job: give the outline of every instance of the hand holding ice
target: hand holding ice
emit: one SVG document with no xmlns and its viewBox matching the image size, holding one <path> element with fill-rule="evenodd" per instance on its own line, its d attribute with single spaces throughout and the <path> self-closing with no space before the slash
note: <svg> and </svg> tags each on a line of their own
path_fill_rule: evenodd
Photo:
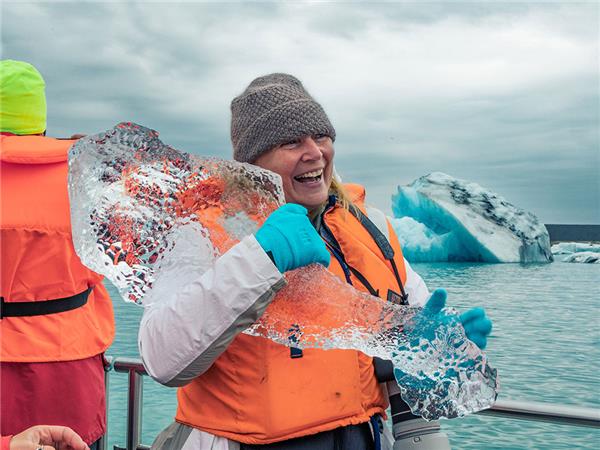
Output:
<svg viewBox="0 0 600 450">
<path fill-rule="evenodd" d="M 459 326 L 461 319 L 451 309 L 445 308 L 446 292 L 442 289 L 437 289 L 421 312 L 417 314 L 404 330 L 404 336 L 397 351 L 393 354 L 394 374 L 402 393 L 402 398 L 411 406 L 411 410 L 426 419 L 434 419 L 439 417 L 438 409 L 455 410 L 457 416 L 490 407 L 487 398 L 497 395 L 497 372 L 485 362 L 485 356 L 473 342 L 466 338 L 463 328 Z M 440 362 L 439 366 L 429 364 L 428 359 L 436 359 Z M 481 383 L 482 379 L 495 382 Z M 443 380 L 438 379 L 443 372 Z"/>
<path fill-rule="evenodd" d="M 326 267 L 329 265 L 330 257 L 325 245 L 308 218 L 306 208 L 297 204 L 290 203 L 282 206 L 271 214 L 260 229 L 256 233 L 256 239 L 265 251 L 270 254 L 280 272 L 285 272 L 314 263 L 320 263 Z"/>
<path fill-rule="evenodd" d="M 466 336 L 481 349 L 485 349 L 487 345 L 487 338 L 490 334 L 492 330 L 492 321 L 486 316 L 485 312 L 482 308 L 478 307 L 477 308 L 473 308 L 460 315 L 460 320 L 465 330 Z"/>
<path fill-rule="evenodd" d="M 272 212 L 284 203 L 279 176 L 255 166 L 185 154 L 163 144 L 155 131 L 132 124 L 120 124 L 107 132 L 81 139 L 72 148 L 69 160 L 69 187 L 74 245 L 84 264 L 109 278 L 127 300 L 139 303 L 168 298 L 174 287 L 184 286 L 212 267 L 214 260 L 247 235 L 255 232 Z M 369 355 L 393 360 L 403 395 L 415 413 L 429 419 L 460 416 L 492 405 L 497 395 L 497 374 L 489 366 L 485 355 L 467 339 L 456 315 L 446 308 L 434 314 L 419 314 L 419 309 L 394 304 L 358 291 L 329 272 L 320 263 L 285 273 L 289 283 L 277 296 L 260 319 L 246 333 L 269 338 L 278 343 L 303 348 L 339 348 L 359 350 Z"/>
</svg>

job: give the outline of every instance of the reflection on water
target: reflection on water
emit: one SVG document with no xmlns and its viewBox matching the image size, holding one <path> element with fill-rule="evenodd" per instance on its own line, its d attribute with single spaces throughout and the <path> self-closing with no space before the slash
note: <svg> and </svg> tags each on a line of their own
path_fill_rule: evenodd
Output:
<svg viewBox="0 0 600 450">
<path fill-rule="evenodd" d="M 501 398 L 552 402 L 562 404 L 600 407 L 600 265 L 556 263 L 547 265 L 489 264 L 441 264 L 415 264 L 414 268 L 422 275 L 431 290 L 442 286 L 449 291 L 448 303 L 460 310 L 475 306 L 484 306 L 494 323 L 494 330 L 488 344 L 488 354 L 492 363 L 499 371 L 501 379 Z M 454 449 L 583 449 L 600 447 L 600 430 L 476 416 L 443 422 Z M 165 388 L 145 377 L 144 400 L 143 443 L 150 444 L 158 432 L 172 421 L 176 406 L 175 389 Z M 114 356 L 137 357 L 137 330 L 142 312 L 141 308 L 121 301 L 115 290 L 108 287 L 115 301 L 117 320 L 117 337 L 108 354 Z M 125 444 L 126 404 L 126 375 L 112 373 L 110 388 L 109 446 Z"/>
</svg>

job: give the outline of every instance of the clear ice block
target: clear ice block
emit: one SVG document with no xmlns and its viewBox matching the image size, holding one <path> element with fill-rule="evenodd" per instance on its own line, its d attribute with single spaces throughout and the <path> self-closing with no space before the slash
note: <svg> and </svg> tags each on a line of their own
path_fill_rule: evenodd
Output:
<svg viewBox="0 0 600 450">
<path fill-rule="evenodd" d="M 245 236 L 254 233 L 270 213 L 285 202 L 280 177 L 273 173 L 252 165 L 182 153 L 162 143 L 157 132 L 132 123 L 121 123 L 109 131 L 81 139 L 72 147 L 69 157 L 69 189 L 74 246 L 84 264 L 107 277 L 117 288 L 125 300 L 141 304 L 167 297 L 174 287 L 185 285 L 210 268 L 215 260 Z M 299 348 L 353 349 L 392 361 L 402 394 L 414 413 L 430 419 L 459 417 L 491 406 L 498 395 L 497 371 L 488 365 L 486 355 L 467 339 L 455 312 L 447 308 L 432 318 L 419 308 L 394 304 L 358 291 L 319 265 L 311 265 L 285 274 L 288 284 L 275 298 L 262 317 L 244 333 L 266 337 L 278 343 Z"/>
</svg>

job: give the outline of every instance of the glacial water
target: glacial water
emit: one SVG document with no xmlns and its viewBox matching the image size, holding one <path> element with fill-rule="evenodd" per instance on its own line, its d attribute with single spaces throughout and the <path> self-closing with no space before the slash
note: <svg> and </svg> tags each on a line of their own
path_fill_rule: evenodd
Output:
<svg viewBox="0 0 600 450">
<path fill-rule="evenodd" d="M 423 277 L 431 290 L 441 286 L 449 291 L 448 303 L 460 310 L 475 306 L 484 306 L 494 323 L 494 330 L 488 344 L 488 354 L 493 365 L 499 370 L 501 387 L 500 398 L 584 406 L 600 408 L 600 265 L 556 262 L 552 264 L 512 264 L 422 263 L 412 265 Z M 467 418 L 443 421 L 443 428 L 449 434 L 453 449 L 600 449 L 600 430 L 474 415 Z M 159 431 L 171 422 L 175 412 L 176 390 L 161 386 L 146 377 L 144 383 L 144 408 L 142 442 L 149 445 Z M 114 301 L 117 320 L 117 336 L 107 355 L 137 358 L 137 331 L 142 312 L 139 306 L 121 301 L 114 288 L 108 286 Z M 109 393 L 109 446 L 124 445 L 126 437 L 127 378 L 125 374 L 111 373 Z"/>
</svg>

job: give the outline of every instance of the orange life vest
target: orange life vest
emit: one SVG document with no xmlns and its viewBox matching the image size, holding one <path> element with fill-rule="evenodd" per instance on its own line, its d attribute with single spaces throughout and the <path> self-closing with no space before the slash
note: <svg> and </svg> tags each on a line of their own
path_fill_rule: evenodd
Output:
<svg viewBox="0 0 600 450">
<path fill-rule="evenodd" d="M 249 444 L 264 444 L 291 439 L 354 424 L 367 422 L 372 415 L 385 413 L 388 403 L 375 377 L 371 358 L 360 352 L 351 350 L 334 350 L 304 349 L 300 358 L 292 358 L 288 347 L 274 343 L 268 339 L 239 334 L 225 351 L 213 364 L 209 370 L 178 391 L 177 421 L 213 434 Z M 324 214 L 324 221 L 339 243 L 347 263 L 361 273 L 384 299 L 388 290 L 401 291 L 392 268 L 369 233 L 353 214 L 337 206 Z M 403 257 L 393 230 L 388 224 L 395 261 L 402 283 L 407 280 Z M 364 189 L 355 185 L 352 189 L 354 203 L 362 209 L 364 200 Z M 333 256 L 329 270 L 345 281 L 344 270 Z M 364 292 L 368 289 L 351 274 L 352 285 Z"/>
<path fill-rule="evenodd" d="M 72 241 L 69 202 L 67 188 L 67 154 L 73 141 L 59 140 L 41 136 L 0 136 L 1 162 L 1 211 L 0 218 L 1 278 L 0 287 L 2 300 L 7 305 L 6 310 L 17 303 L 49 302 L 45 306 L 56 300 L 72 297 L 91 288 L 87 301 L 83 306 L 57 313 L 19 317 L 5 317 L 0 320 L 0 362 L 43 362 L 76 360 L 91 357 L 105 351 L 114 339 L 114 319 L 111 299 L 102 283 L 102 277 L 84 266 L 75 252 Z"/>
</svg>

